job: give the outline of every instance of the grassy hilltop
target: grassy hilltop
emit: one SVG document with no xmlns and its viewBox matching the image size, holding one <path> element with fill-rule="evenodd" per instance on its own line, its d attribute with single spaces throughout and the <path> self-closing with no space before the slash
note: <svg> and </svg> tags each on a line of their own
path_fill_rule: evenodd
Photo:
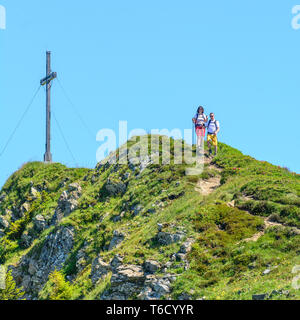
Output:
<svg viewBox="0 0 300 320">
<path fill-rule="evenodd" d="M 149 158 L 140 163 L 119 164 L 101 163 L 94 169 L 70 169 L 60 164 L 28 163 L 10 177 L 0 192 L 0 264 L 5 265 L 18 287 L 25 291 L 25 299 L 167 299 L 300 299 L 300 291 L 292 287 L 294 275 L 291 270 L 300 263 L 300 176 L 286 169 L 256 160 L 225 144 L 220 144 L 219 155 L 212 161 L 206 160 L 204 172 L 198 176 L 185 176 L 187 164 L 152 164 Z M 173 160 L 175 150 L 183 147 L 183 142 L 171 140 L 171 155 Z M 157 144 L 157 155 L 162 157 L 161 144 Z M 128 147 L 134 147 L 135 143 L 131 140 Z M 0 289 L 0 299 L 6 295 Z"/>
</svg>

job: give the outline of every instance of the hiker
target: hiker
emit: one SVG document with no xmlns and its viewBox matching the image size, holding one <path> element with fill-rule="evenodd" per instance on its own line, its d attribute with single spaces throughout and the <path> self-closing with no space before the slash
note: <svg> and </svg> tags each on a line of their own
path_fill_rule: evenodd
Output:
<svg viewBox="0 0 300 320">
<path fill-rule="evenodd" d="M 218 122 L 215 118 L 214 112 L 210 114 L 210 119 L 208 123 L 207 128 L 208 133 L 207 134 L 207 140 L 209 151 L 209 156 L 213 155 L 212 154 L 212 148 L 211 150 L 212 144 L 215 148 L 215 156 L 217 155 L 218 149 L 218 141 L 217 134 L 218 134 L 220 130 L 220 126 L 219 121 Z"/>
<path fill-rule="evenodd" d="M 201 106 L 200 106 L 197 111 L 196 115 L 195 116 L 192 120 L 195 125 L 195 127 L 197 138 L 197 147 L 199 151 L 204 150 L 204 140 L 206 132 L 206 124 L 208 120 L 208 118 L 205 114 L 204 112 L 204 108 Z"/>
</svg>

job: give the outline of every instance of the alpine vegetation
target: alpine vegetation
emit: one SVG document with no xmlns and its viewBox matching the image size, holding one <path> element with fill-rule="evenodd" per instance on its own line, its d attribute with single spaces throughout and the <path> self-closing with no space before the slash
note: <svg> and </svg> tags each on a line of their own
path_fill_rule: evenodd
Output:
<svg viewBox="0 0 300 320">
<path fill-rule="evenodd" d="M 81 300 L 102 300 L 135 299 L 148 300 L 171 299 L 243 300 L 262 299 L 300 299 L 300 293 L 295 284 L 295 266 L 299 265 L 300 229 L 300 176 L 286 169 L 256 160 L 225 144 L 218 143 L 217 155 L 211 158 L 209 151 L 215 143 L 212 138 L 210 147 L 203 143 L 203 171 L 197 175 L 187 175 L 187 171 L 199 164 L 192 165 L 177 157 L 183 149 L 190 150 L 193 157 L 197 152 L 197 146 L 187 145 L 184 141 L 160 136 L 133 137 L 123 146 L 113 152 L 94 169 L 68 168 L 58 163 L 26 163 L 7 180 L 0 193 L 0 264 L 6 269 L 5 286 L 0 287 L 0 299 Z M 166 154 L 162 146 L 167 140 L 171 146 Z M 169 163 L 164 162 L 165 157 L 170 157 Z"/>
</svg>

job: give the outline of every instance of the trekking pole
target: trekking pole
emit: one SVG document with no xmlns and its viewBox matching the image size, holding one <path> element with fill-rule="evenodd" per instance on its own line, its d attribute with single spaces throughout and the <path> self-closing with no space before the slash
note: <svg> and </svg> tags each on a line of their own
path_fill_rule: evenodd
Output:
<svg viewBox="0 0 300 320">
<path fill-rule="evenodd" d="M 192 127 L 192 147 L 193 147 L 195 140 L 194 124 L 193 122 Z"/>
</svg>

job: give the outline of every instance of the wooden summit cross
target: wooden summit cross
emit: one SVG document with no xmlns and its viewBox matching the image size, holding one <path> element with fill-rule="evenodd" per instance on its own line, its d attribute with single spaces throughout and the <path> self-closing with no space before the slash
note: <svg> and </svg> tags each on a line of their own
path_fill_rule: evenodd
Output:
<svg viewBox="0 0 300 320">
<path fill-rule="evenodd" d="M 51 81 L 55 79 L 57 77 L 57 73 L 55 72 L 51 72 L 51 52 L 47 50 L 46 55 L 46 77 L 41 80 L 40 82 L 41 86 L 47 85 L 46 86 L 46 151 L 44 157 L 44 162 L 48 163 L 52 163 L 51 144 L 51 92 Z"/>
</svg>

